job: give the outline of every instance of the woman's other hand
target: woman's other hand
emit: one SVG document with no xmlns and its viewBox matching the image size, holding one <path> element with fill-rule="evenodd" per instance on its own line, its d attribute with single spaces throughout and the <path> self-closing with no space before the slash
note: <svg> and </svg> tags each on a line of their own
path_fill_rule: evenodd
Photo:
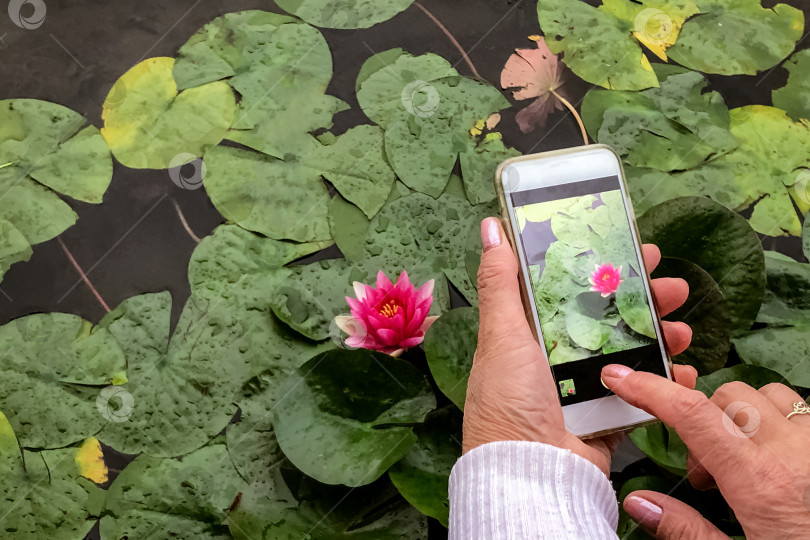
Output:
<svg viewBox="0 0 810 540">
<path fill-rule="evenodd" d="M 801 396 L 786 386 L 774 383 L 757 390 L 741 382 L 731 382 L 720 387 L 710 399 L 698 391 L 685 388 L 653 374 L 634 371 L 624 366 L 610 365 L 602 369 L 603 380 L 623 400 L 656 416 L 675 429 L 690 451 L 690 480 L 701 488 L 716 484 L 742 526 L 747 538 L 807 538 L 810 533 L 810 414 L 795 414 L 788 418 L 796 403 L 804 403 Z M 728 538 L 691 507 L 666 495 L 650 491 L 636 491 L 625 497 L 624 508 L 642 527 L 659 539 L 724 539 Z"/>
</svg>

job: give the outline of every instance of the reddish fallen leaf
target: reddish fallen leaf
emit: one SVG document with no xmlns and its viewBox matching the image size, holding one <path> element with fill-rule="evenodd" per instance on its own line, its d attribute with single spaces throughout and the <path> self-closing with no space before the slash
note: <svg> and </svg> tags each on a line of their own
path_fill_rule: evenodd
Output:
<svg viewBox="0 0 810 540">
<path fill-rule="evenodd" d="M 541 36 L 532 36 L 538 47 L 534 49 L 516 49 L 515 53 L 507 60 L 501 75 L 501 86 L 505 89 L 513 89 L 513 97 L 518 100 L 535 100 L 516 115 L 516 120 L 521 131 L 525 133 L 544 127 L 550 114 L 557 109 L 563 109 L 563 105 L 554 94 L 563 84 L 563 66 L 555 55 L 551 53 Z"/>
</svg>

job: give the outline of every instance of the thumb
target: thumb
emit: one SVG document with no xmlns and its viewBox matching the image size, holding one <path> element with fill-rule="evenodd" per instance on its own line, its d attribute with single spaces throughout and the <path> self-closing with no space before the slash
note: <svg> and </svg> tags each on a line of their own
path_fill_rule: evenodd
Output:
<svg viewBox="0 0 810 540">
<path fill-rule="evenodd" d="M 724 534 L 693 508 L 675 498 L 652 491 L 641 490 L 630 493 L 624 500 L 623 505 L 625 510 L 635 522 L 657 539 L 666 540 L 729 540 L 728 536 Z"/>
<path fill-rule="evenodd" d="M 478 284 L 480 319 L 479 334 L 479 344 L 495 344 L 519 330 L 531 334 L 523 307 L 518 278 L 518 262 L 501 224 L 498 218 L 491 217 L 483 220 L 481 224 L 481 234 L 483 249 L 478 274 Z"/>
</svg>

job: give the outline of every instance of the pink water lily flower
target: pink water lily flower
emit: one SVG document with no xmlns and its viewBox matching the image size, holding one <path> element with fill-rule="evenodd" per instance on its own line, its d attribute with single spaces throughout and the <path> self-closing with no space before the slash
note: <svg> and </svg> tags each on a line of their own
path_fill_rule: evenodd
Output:
<svg viewBox="0 0 810 540">
<path fill-rule="evenodd" d="M 615 268 L 611 263 L 603 263 L 600 265 L 595 265 L 595 269 L 589 277 L 589 281 L 592 286 L 589 291 L 600 292 L 602 297 L 606 297 L 616 292 L 619 286 L 622 282 L 621 277 L 622 266 Z"/>
<path fill-rule="evenodd" d="M 377 273 L 376 288 L 354 281 L 355 298 L 345 297 L 351 310 L 351 316 L 339 316 L 335 318 L 336 325 L 350 336 L 344 341 L 348 347 L 376 350 L 394 356 L 400 355 L 404 350 L 422 343 L 425 333 L 437 317 L 428 315 L 433 299 L 434 280 L 429 280 L 417 290 L 409 279 L 406 271 L 402 271 L 395 285 L 381 272 Z"/>
</svg>

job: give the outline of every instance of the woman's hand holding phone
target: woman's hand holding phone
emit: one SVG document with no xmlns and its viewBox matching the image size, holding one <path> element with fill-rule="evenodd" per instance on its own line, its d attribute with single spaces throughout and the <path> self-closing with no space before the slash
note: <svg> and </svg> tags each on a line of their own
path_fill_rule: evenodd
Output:
<svg viewBox="0 0 810 540">
<path fill-rule="evenodd" d="M 481 231 L 484 248 L 478 275 L 480 320 L 478 346 L 469 380 L 465 406 L 463 452 L 490 442 L 512 440 L 541 442 L 568 449 L 597 465 L 605 474 L 609 473 L 611 452 L 618 440 L 616 435 L 583 441 L 566 430 L 556 384 L 540 346 L 533 336 L 522 305 L 518 276 L 518 263 L 498 218 L 488 218 L 482 222 Z M 663 317 L 684 303 L 688 295 L 688 286 L 683 279 L 663 278 L 651 281 L 659 312 Z M 683 322 L 664 322 L 663 330 L 670 354 L 678 354 L 687 348 L 691 339 L 691 329 Z M 674 376 L 677 382 L 688 388 L 694 388 L 697 372 L 690 366 L 674 366 Z M 660 251 L 654 245 L 644 245 L 644 257 L 649 273 L 660 261 Z"/>
</svg>

